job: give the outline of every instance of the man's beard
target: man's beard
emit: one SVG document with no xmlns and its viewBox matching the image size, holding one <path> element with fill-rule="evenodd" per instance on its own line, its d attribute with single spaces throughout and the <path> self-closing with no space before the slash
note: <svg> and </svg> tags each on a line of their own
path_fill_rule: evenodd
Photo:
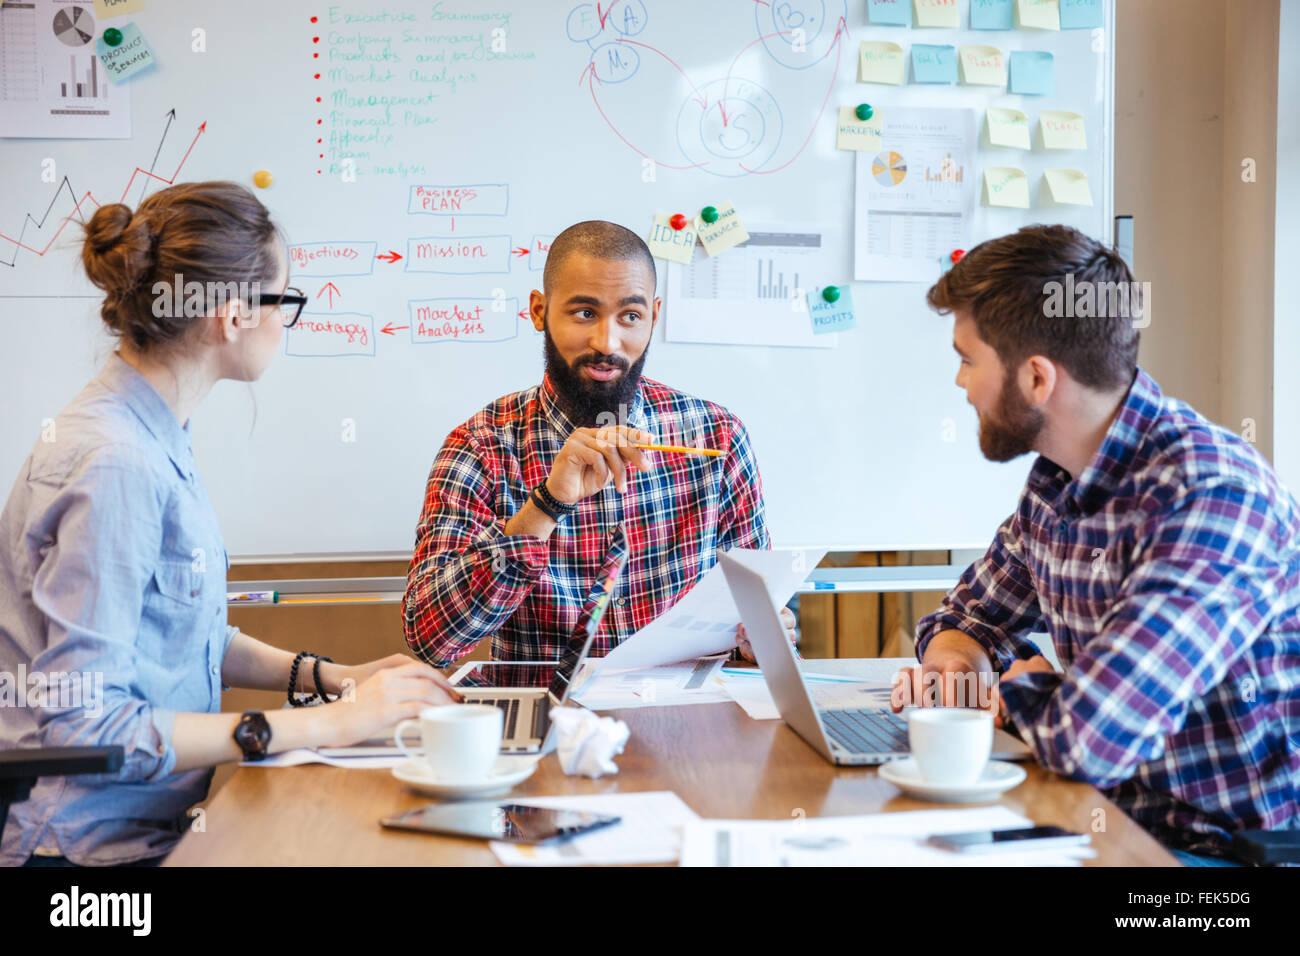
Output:
<svg viewBox="0 0 1300 956">
<path fill-rule="evenodd" d="M 637 395 L 641 374 L 648 352 L 648 344 L 638 359 L 631 365 L 621 356 L 587 352 L 576 358 L 571 368 L 555 347 L 548 328 L 544 324 L 544 343 L 546 370 L 564 410 L 578 427 L 593 427 L 625 423 Z M 586 364 L 603 364 L 622 369 L 622 374 L 607 383 L 584 378 L 579 369 Z"/>
<path fill-rule="evenodd" d="M 1045 424 L 1045 415 L 1041 410 L 1028 403 L 1021 393 L 1012 373 L 1007 374 L 995 408 L 992 413 L 980 416 L 979 442 L 981 451 L 986 459 L 995 462 L 1007 462 L 1031 451 Z"/>
</svg>

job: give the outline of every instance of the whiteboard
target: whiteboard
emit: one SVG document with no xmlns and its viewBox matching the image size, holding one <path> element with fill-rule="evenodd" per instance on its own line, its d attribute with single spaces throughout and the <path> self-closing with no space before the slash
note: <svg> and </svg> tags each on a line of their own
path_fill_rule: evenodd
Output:
<svg viewBox="0 0 1300 956">
<path fill-rule="evenodd" d="M 1089 150 L 1064 157 L 980 148 L 978 163 L 1022 165 L 1035 195 L 1045 165 L 1079 166 L 1090 178 L 1095 206 L 1022 210 L 976 208 L 970 243 L 1037 221 L 1061 221 L 1108 240 L 1111 206 L 1113 10 L 1107 1 L 1105 30 L 1048 32 L 897 29 L 869 25 L 863 0 L 713 3 L 625 0 L 601 5 L 510 0 L 316 4 L 293 0 L 218 3 L 159 2 L 132 16 L 154 49 L 158 66 L 131 79 L 132 138 L 123 140 L 4 140 L 0 236 L 0 316 L 5 332 L 6 414 L 0 422 L 0 475 L 15 475 L 42 427 L 94 373 L 111 348 L 97 318 L 98 300 L 77 266 L 73 199 L 135 202 L 166 180 L 232 179 L 250 185 L 255 170 L 271 171 L 274 185 L 257 193 L 303 255 L 292 280 L 312 298 L 308 319 L 367 330 L 336 356 L 282 354 L 257 384 L 220 382 L 192 419 L 194 449 L 233 556 L 409 555 L 430 466 L 446 433 L 491 400 L 541 381 L 543 339 L 518 314 L 540 281 L 544 244 L 565 226 L 587 218 L 613 219 L 646 236 L 655 212 L 695 214 L 702 206 L 730 200 L 747 220 L 816 222 L 851 237 L 854 153 L 834 149 L 837 105 L 962 107 L 998 106 L 1068 109 L 1085 114 Z M 644 374 L 729 408 L 745 422 L 754 440 L 775 545 L 847 549 L 981 548 L 1014 505 L 1031 460 L 993 465 L 979 455 L 976 418 L 958 387 L 949 320 L 927 310 L 924 283 L 852 283 L 859 324 L 828 350 L 666 342 L 660 321 Z M 1025 98 L 987 87 L 870 86 L 856 82 L 857 43 L 868 39 L 1045 50 L 1055 55 L 1056 95 Z M 484 329 L 462 338 L 412 341 L 415 306 L 465 309 L 465 300 L 481 300 Z M 722 100 L 762 116 L 738 141 L 708 140 L 699 105 Z M 852 275 L 852 243 L 843 243 L 836 272 L 816 281 L 845 285 Z M 797 55 L 783 37 L 801 22 L 807 50 Z M 342 134 L 347 132 L 356 176 L 346 182 Z M 324 22 L 358 12 L 373 18 L 366 24 Z M 46 159 L 54 159 L 57 181 L 41 181 Z M 411 262 L 418 240 L 435 253 Z M 371 58 L 332 62 L 341 51 Z"/>
</svg>

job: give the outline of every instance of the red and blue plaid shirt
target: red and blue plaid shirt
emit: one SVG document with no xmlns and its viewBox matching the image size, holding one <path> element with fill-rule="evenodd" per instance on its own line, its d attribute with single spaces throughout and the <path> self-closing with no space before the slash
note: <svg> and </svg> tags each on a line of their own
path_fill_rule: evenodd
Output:
<svg viewBox="0 0 1300 956">
<path fill-rule="evenodd" d="M 1075 479 L 1046 457 L 1037 458 L 1015 513 L 1001 526 L 987 554 L 967 570 L 939 610 L 918 622 L 918 658 L 938 631 L 958 628 L 984 646 L 998 671 L 1038 653 L 1026 635 L 1046 629 L 1065 672 L 1024 674 L 1001 683 L 1006 710 L 1041 765 L 1065 776 L 1091 782 L 1167 846 L 1224 855 L 1232 830 L 1300 828 L 1300 519 L 1295 501 L 1263 458 L 1242 438 L 1208 421 L 1184 403 L 1163 396 L 1155 382 L 1139 369 L 1120 411 L 1087 469 Z"/>
<path fill-rule="evenodd" d="M 717 549 L 770 547 L 758 468 L 743 423 L 723 408 L 643 378 L 625 424 L 654 434 L 659 442 L 723 450 L 723 457 L 653 454 L 653 469 L 628 472 L 628 491 L 620 495 L 611 483 L 563 518 L 546 542 L 531 535 L 506 536 L 503 525 L 523 507 L 531 490 L 547 478 L 557 454 L 576 426 L 562 409 L 548 376 L 540 386 L 496 400 L 448 436 L 431 469 L 404 600 L 404 629 L 409 646 L 424 660 L 441 667 L 467 654 L 484 638 L 491 636 L 491 657 L 498 660 L 556 660 L 561 656 L 607 549 L 613 527 L 623 524 L 631 553 L 590 653 L 602 656 L 667 610 L 715 563 Z"/>
</svg>

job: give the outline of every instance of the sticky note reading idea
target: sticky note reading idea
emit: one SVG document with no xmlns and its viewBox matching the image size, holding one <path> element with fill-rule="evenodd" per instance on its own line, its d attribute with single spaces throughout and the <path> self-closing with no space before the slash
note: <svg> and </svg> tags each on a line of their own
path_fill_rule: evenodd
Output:
<svg viewBox="0 0 1300 956">
<path fill-rule="evenodd" d="M 697 215 L 694 225 L 706 253 L 711 256 L 716 255 L 732 247 L 749 239 L 749 235 L 745 229 L 737 212 L 732 203 L 728 202 L 716 205 L 717 219 L 709 224 Z"/>
<path fill-rule="evenodd" d="M 135 13 L 144 9 L 144 0 L 94 0 L 95 13 L 101 19 L 109 18 L 130 13 Z"/>
<path fill-rule="evenodd" d="M 858 120 L 854 106 L 842 106 L 839 108 L 836 145 L 838 149 L 849 150 L 870 150 L 877 151 L 881 149 L 882 125 L 879 111 L 875 111 L 868 121 Z"/>
<path fill-rule="evenodd" d="M 849 330 L 856 327 L 856 317 L 852 300 L 852 290 L 848 285 L 836 287 L 839 293 L 835 301 L 827 301 L 822 288 L 815 289 L 807 295 L 812 330 L 813 334 L 825 334 Z"/>
<path fill-rule="evenodd" d="M 692 261 L 697 234 L 690 221 L 680 230 L 674 229 L 671 224 L 671 215 L 666 213 L 655 214 L 647 244 L 653 256 L 671 261 L 688 264 Z"/>
<path fill-rule="evenodd" d="M 127 23 L 118 28 L 123 36 L 121 42 L 115 46 L 108 45 L 102 36 L 97 40 L 96 51 L 110 81 L 121 81 L 154 65 L 153 55 L 146 40 L 134 23 Z"/>
<path fill-rule="evenodd" d="M 1014 0 L 970 0 L 970 27 L 974 30 L 1010 30 L 1014 28 Z"/>
<path fill-rule="evenodd" d="M 1012 167 L 985 167 L 983 176 L 982 201 L 984 205 L 1017 208 L 1029 208 L 1028 180 L 1023 170 Z"/>
<path fill-rule="evenodd" d="M 958 28 L 960 24 L 957 0 L 915 0 L 916 26 L 923 28 Z"/>
<path fill-rule="evenodd" d="M 952 45 L 914 44 L 911 49 L 914 82 L 920 84 L 932 83 L 945 84 L 953 84 L 957 82 L 958 74 L 957 51 Z"/>
<path fill-rule="evenodd" d="M 905 83 L 906 64 L 902 47 L 898 44 L 886 41 L 863 41 L 860 46 L 858 80 L 860 82 L 900 85 Z"/>
<path fill-rule="evenodd" d="M 868 0 L 868 13 L 871 24 L 875 25 L 896 26 L 910 26 L 912 22 L 912 0 Z"/>
</svg>

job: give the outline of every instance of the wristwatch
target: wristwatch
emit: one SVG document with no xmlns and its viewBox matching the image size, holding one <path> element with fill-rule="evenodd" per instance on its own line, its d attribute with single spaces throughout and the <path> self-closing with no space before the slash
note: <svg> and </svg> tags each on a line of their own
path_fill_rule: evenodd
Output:
<svg viewBox="0 0 1300 956">
<path fill-rule="evenodd" d="M 254 761 L 262 760 L 267 756 L 272 734 L 270 725 L 261 711 L 250 710 L 244 712 L 233 733 L 233 738 L 242 751 L 245 760 Z"/>
</svg>

